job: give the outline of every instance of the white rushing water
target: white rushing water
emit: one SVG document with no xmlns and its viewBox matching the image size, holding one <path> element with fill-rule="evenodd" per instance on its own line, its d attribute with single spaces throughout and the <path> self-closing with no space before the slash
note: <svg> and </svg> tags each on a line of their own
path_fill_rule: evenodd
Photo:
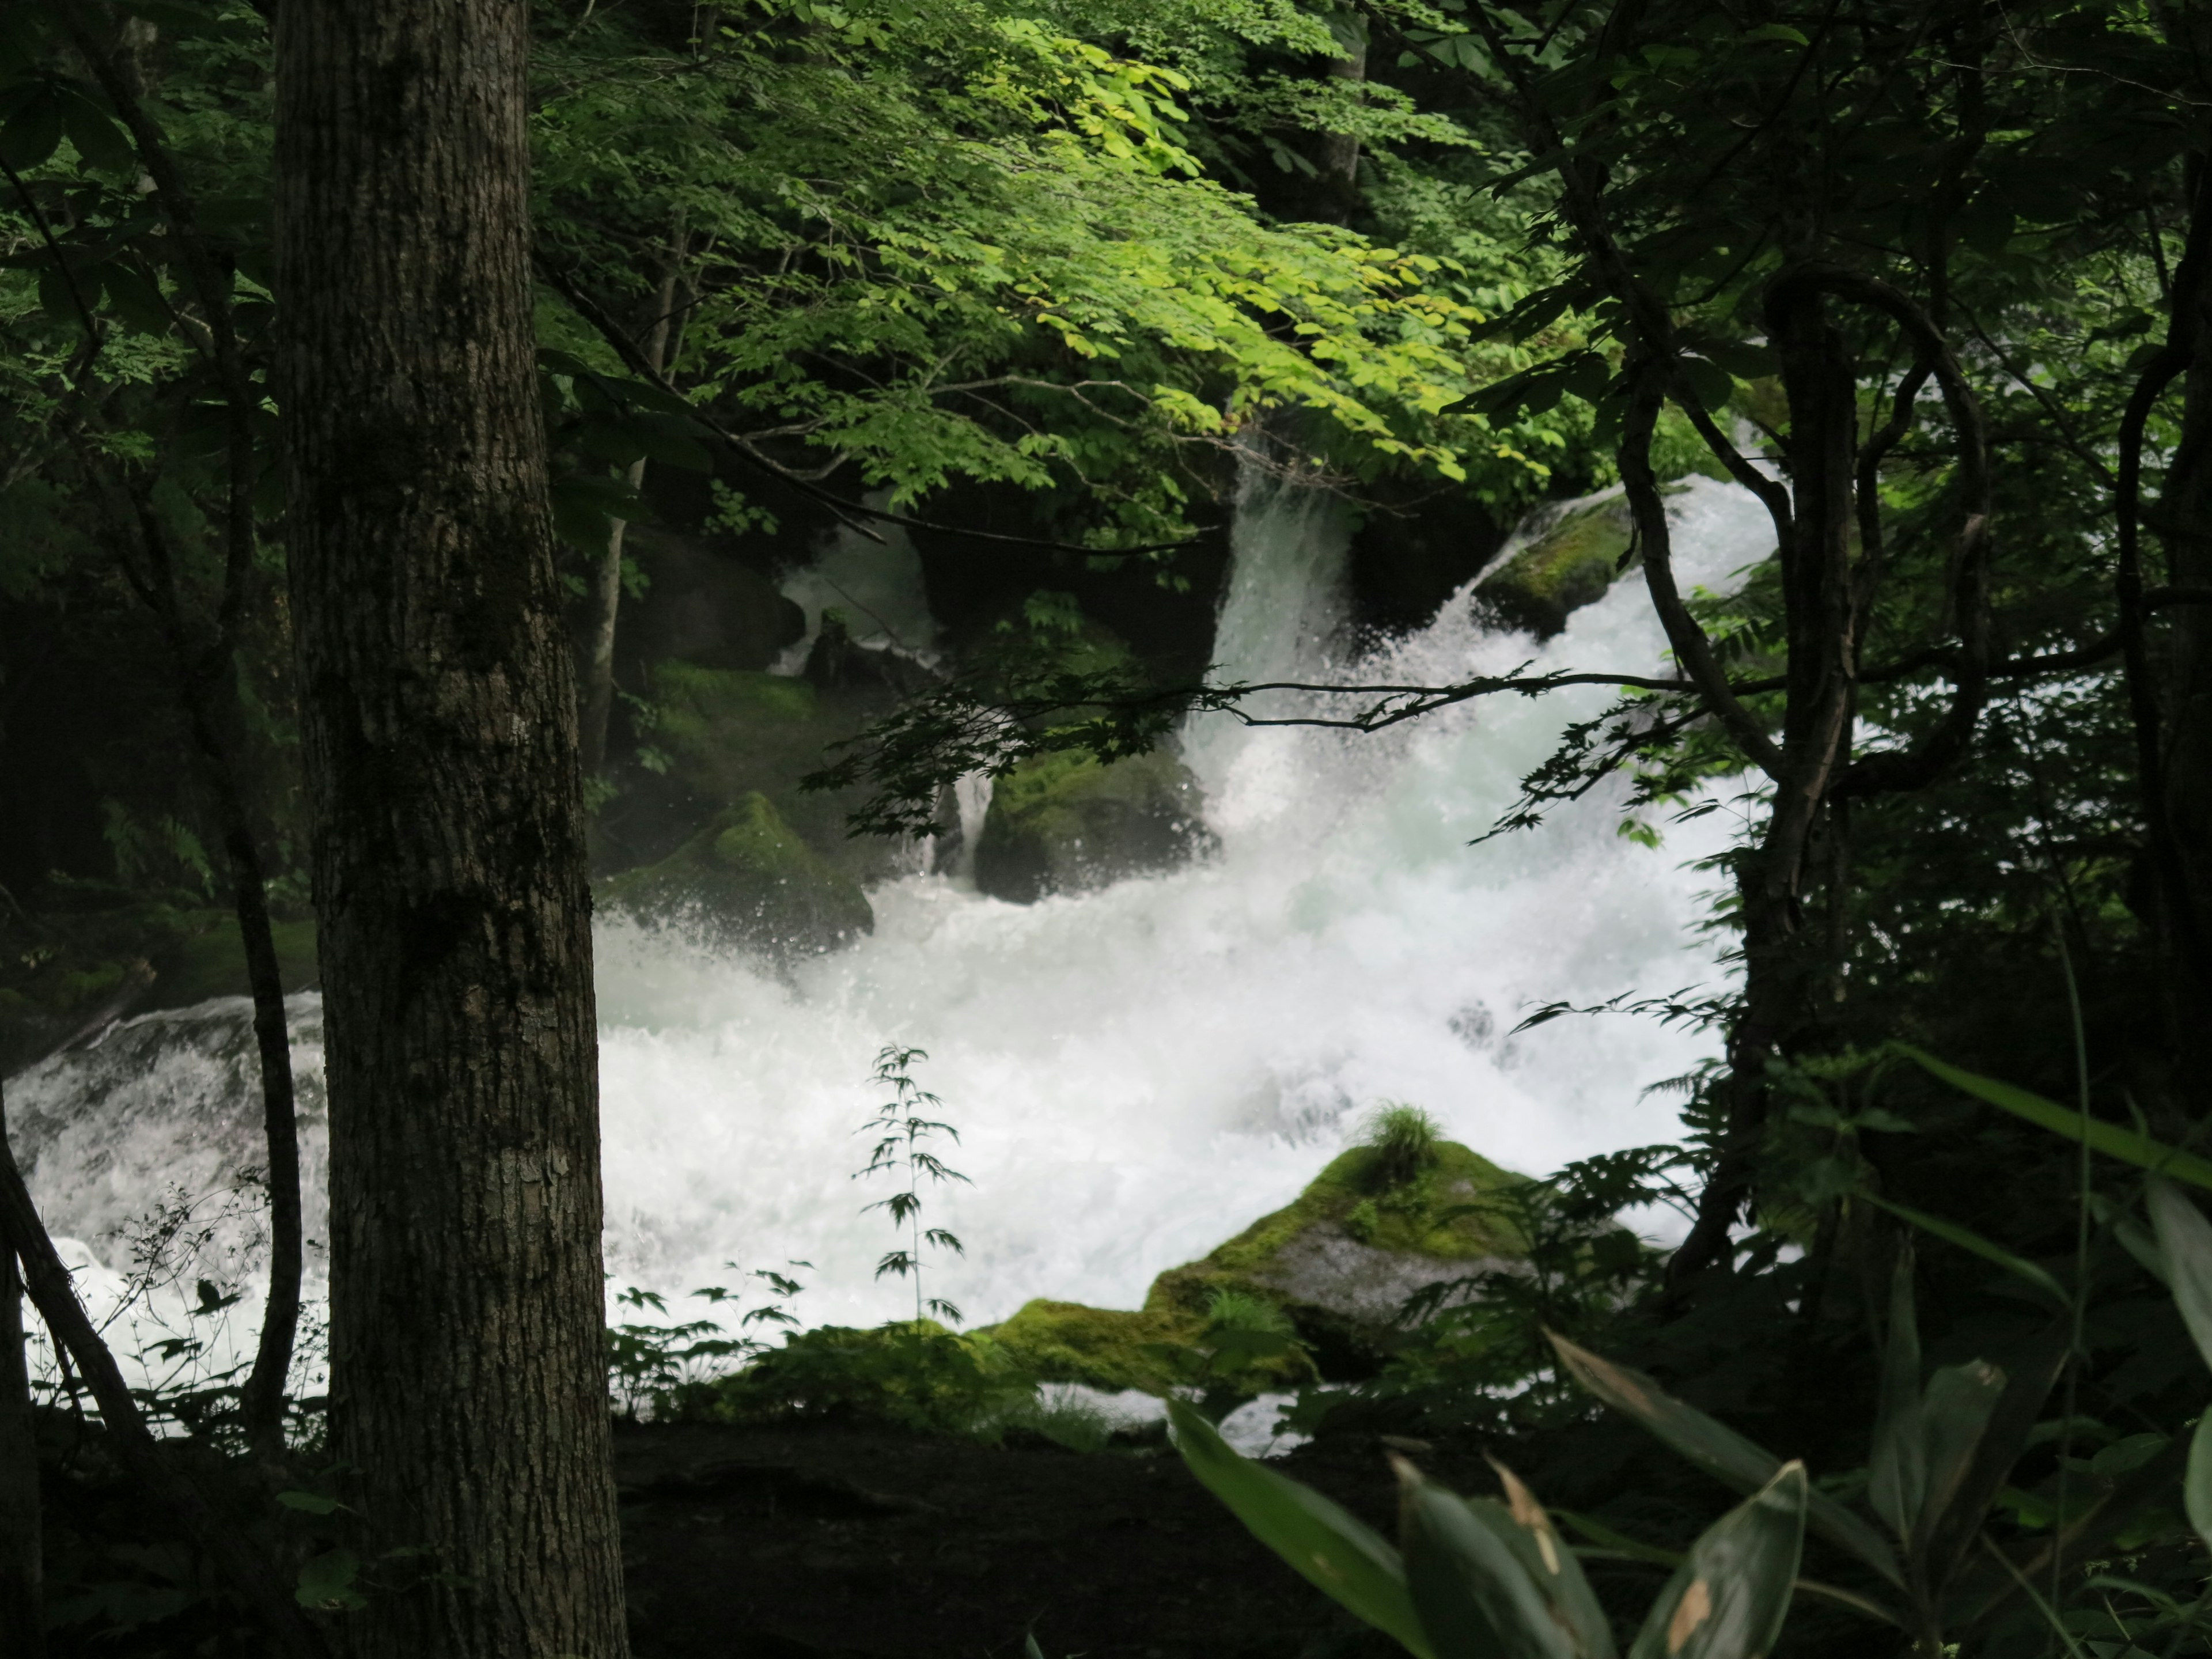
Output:
<svg viewBox="0 0 2212 1659">
<path fill-rule="evenodd" d="M 1413 1101 L 1498 1163 L 1528 1172 L 1677 1133 L 1673 1108 L 1642 1091 L 1701 1060 L 1710 1040 L 1632 1018 L 1562 1019 L 1509 1036 L 1529 1007 L 1716 982 L 1712 945 L 1695 933 L 1710 878 L 1686 868 L 1732 833 L 1727 812 L 1672 830 L 1657 851 L 1621 839 L 1617 788 L 1553 811 L 1542 827 L 1473 847 L 1569 722 L 1605 706 L 1602 688 L 1479 701 L 1375 736 L 1201 720 L 1184 739 L 1219 848 L 1187 869 L 1024 907 L 981 896 L 963 880 L 916 874 L 876 889 L 874 936 L 782 977 L 623 923 L 599 930 L 608 1261 L 620 1281 L 677 1293 L 803 1259 L 805 1322 L 873 1322 L 912 1309 L 911 1289 L 872 1273 L 895 1239 L 883 1215 L 860 1212 L 888 1183 L 857 1182 L 876 1051 L 891 1042 L 927 1049 L 916 1071 L 962 1139 L 940 1150 L 973 1183 L 927 1192 L 925 1218 L 966 1242 L 927 1281 L 978 1322 L 1005 1317 L 1034 1296 L 1134 1307 L 1158 1272 L 1196 1256 L 1296 1194 L 1379 1101 Z M 9 1085 L 11 1118 L 51 1223 L 113 1267 L 125 1267 L 125 1227 L 170 1189 L 211 1192 L 254 1155 L 255 1099 L 242 1002 L 132 1021 L 92 1049 L 45 1063 Z M 1484 630 L 1463 592 L 1427 630 L 1347 663 L 1336 605 L 1343 538 L 1327 507 L 1257 500 L 1240 517 L 1218 650 L 1224 677 L 1439 683 L 1518 665 L 1650 671 L 1664 648 L 1640 582 L 1624 582 L 1547 647 Z M 1741 490 L 1697 479 L 1673 501 L 1683 580 L 1718 586 L 1771 545 L 1765 514 Z M 311 997 L 295 1001 L 303 1067 L 314 1067 L 319 1011 Z M 319 1079 L 307 1079 L 311 1168 L 320 1169 Z M 252 1248 L 235 1224 L 209 1248 Z"/>
</svg>

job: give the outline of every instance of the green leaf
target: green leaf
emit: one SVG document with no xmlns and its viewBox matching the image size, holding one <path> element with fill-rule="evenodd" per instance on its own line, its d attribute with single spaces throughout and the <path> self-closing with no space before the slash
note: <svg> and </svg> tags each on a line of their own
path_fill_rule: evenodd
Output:
<svg viewBox="0 0 2212 1659">
<path fill-rule="evenodd" d="M 1966 1480 L 2007 1382 L 2003 1370 L 1978 1359 L 1938 1370 L 1929 1382 L 1922 1409 L 1925 1449 L 1926 1492 L 1913 1532 L 1916 1542 L 1927 1537 Z"/>
<path fill-rule="evenodd" d="M 1502 1534 L 1514 1526 L 1503 1507 L 1484 1499 L 1470 1503 L 1425 1480 L 1411 1466 L 1398 1460 L 1401 1486 L 1401 1538 L 1413 1604 L 1439 1659 L 1582 1659 L 1586 1652 L 1552 1616 L 1550 1606 Z"/>
<path fill-rule="evenodd" d="M 131 141 L 99 106 L 73 88 L 66 90 L 58 100 L 62 118 L 69 139 L 84 161 L 90 166 L 113 172 L 128 172 L 135 170 L 137 160 Z"/>
<path fill-rule="evenodd" d="M 359 1568 L 358 1558 L 350 1551 L 339 1547 L 308 1560 L 300 1569 L 295 1598 L 303 1607 L 326 1609 L 354 1609 L 367 1606 L 366 1599 L 355 1587 Z"/>
<path fill-rule="evenodd" d="M 2175 1304 L 2202 1357 L 2212 1366 L 2212 1224 L 2190 1200 L 2168 1181 L 2154 1178 L 2148 1183 L 2148 1203 L 2159 1245 L 2166 1263 Z"/>
<path fill-rule="evenodd" d="M 2191 1527 L 2202 1540 L 2212 1547 L 2212 1411 L 2208 1411 L 2199 1420 L 2191 1439 L 2184 1482 L 2185 1507 Z"/>
<path fill-rule="evenodd" d="M 1419 1659 L 1436 1659 L 1413 1608 L 1401 1553 L 1387 1541 L 1322 1495 L 1235 1452 L 1200 1414 L 1184 1401 L 1172 1400 L 1167 1404 L 1178 1450 L 1196 1477 L 1259 1539 L 1304 1576 L 1358 1617 L 1393 1637 Z"/>
<path fill-rule="evenodd" d="M 1708 411 L 1723 409 L 1733 395 L 1734 383 L 1728 371 L 1701 356 L 1684 356 L 1678 360 L 1679 368 L 1698 402 Z"/>
<path fill-rule="evenodd" d="M 159 290 L 150 280 L 138 271 L 123 264 L 112 263 L 99 267 L 98 278 L 112 305 L 128 326 L 140 332 L 155 335 L 166 334 L 173 325 L 172 316 Z"/>
<path fill-rule="evenodd" d="M 43 165 L 58 149 L 64 131 L 64 117 L 59 100 L 48 88 L 39 88 L 24 97 L 0 126 L 0 156 L 20 172 Z"/>
<path fill-rule="evenodd" d="M 1993 1263 L 2036 1287 L 2063 1308 L 2071 1306 L 2071 1298 L 2055 1278 L 2045 1270 L 2008 1251 L 1965 1227 L 1862 1191 L 1860 1197 L 1926 1231 Z"/>
<path fill-rule="evenodd" d="M 288 1490 L 276 1494 L 276 1501 L 284 1507 L 313 1515 L 328 1515 L 345 1508 L 338 1500 L 324 1495 L 301 1490 Z"/>
<path fill-rule="evenodd" d="M 1901 1250 L 1893 1273 L 1888 1331 L 1884 1347 L 1880 1393 L 1869 1468 L 1869 1502 L 1901 1541 L 1908 1539 L 1923 1507 L 1927 1486 L 1926 1443 L 1922 1413 L 1921 1358 L 1913 1294 L 1914 1257 L 1909 1246 Z"/>
<path fill-rule="evenodd" d="M 2130 1129 L 2094 1118 L 2084 1121 L 2082 1115 L 2026 1091 L 1952 1066 L 1908 1044 L 1898 1043 L 1895 1048 L 1940 1079 L 1991 1104 L 2078 1143 L 2085 1139 L 2094 1151 L 2199 1187 L 2212 1190 L 2212 1163 Z"/>
<path fill-rule="evenodd" d="M 1693 1544 L 1685 1562 L 1656 1601 L 1631 1651 L 1630 1659 L 1763 1659 L 1779 1636 L 1795 1589 L 1811 1494 L 1802 1463 L 1793 1462 L 1782 1467 L 1771 1482 L 1713 1525 Z"/>
<path fill-rule="evenodd" d="M 1661 1389 L 1652 1378 L 1605 1360 L 1553 1333 L 1549 1338 L 1568 1370 L 1585 1389 L 1638 1421 L 1693 1464 L 1741 1492 L 1760 1491 L 1773 1480 L 1782 1463 L 1772 1454 Z M 1895 1553 L 1874 1528 L 1832 1498 L 1816 1492 L 1808 1495 L 1808 1522 L 1823 1536 L 1855 1554 L 1894 1585 L 1905 1583 Z"/>
</svg>

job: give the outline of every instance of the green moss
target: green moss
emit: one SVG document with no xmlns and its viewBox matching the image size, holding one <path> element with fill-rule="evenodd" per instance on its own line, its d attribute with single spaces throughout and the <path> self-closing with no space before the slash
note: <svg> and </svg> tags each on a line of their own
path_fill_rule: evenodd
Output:
<svg viewBox="0 0 2212 1659">
<path fill-rule="evenodd" d="M 1207 839 L 1200 816 L 1201 802 L 1195 780 L 1177 757 L 1161 749 L 1108 764 L 1083 751 L 1058 751 L 1026 761 L 997 781 L 975 856 L 978 887 L 995 896 L 1026 903 L 1055 891 L 1084 890 L 1141 872 L 1173 867 Z"/>
<path fill-rule="evenodd" d="M 657 746 L 704 756 L 727 741 L 734 732 L 768 726 L 790 727 L 812 721 L 820 711 L 815 687 L 804 679 L 759 672 L 713 669 L 672 659 L 656 664 L 652 672 Z"/>
<path fill-rule="evenodd" d="M 1160 1346 L 1180 1346 L 1192 1343 L 1204 1330 L 1204 1317 L 1170 1310 L 1136 1311 L 1098 1309 L 1072 1303 L 1034 1299 L 988 1333 L 1019 1364 L 1042 1381 L 1080 1383 L 1107 1390 L 1133 1389 L 1160 1393 L 1176 1378 L 1165 1357 L 1152 1350 Z"/>
<path fill-rule="evenodd" d="M 765 795 L 755 791 L 720 813 L 709 824 L 660 863 L 622 873 L 601 885 L 604 904 L 655 921 L 696 920 L 708 933 L 784 959 L 827 950 L 858 933 L 872 932 L 873 915 L 864 891 L 797 836 Z"/>
<path fill-rule="evenodd" d="M 1622 561 L 1631 544 L 1631 520 L 1626 499 L 1617 495 L 1576 508 L 1562 516 L 1539 537 L 1482 580 L 1477 591 L 1480 600 L 1506 623 L 1547 638 L 1561 631 L 1570 613 L 1603 597 L 1623 568 Z"/>
<path fill-rule="evenodd" d="M 1408 1179 L 1392 1181 L 1386 1153 L 1372 1146 L 1355 1146 L 1336 1158 L 1292 1204 L 1261 1218 L 1202 1259 L 1160 1274 L 1146 1299 L 1147 1310 L 1200 1316 L 1216 1290 L 1233 1290 L 1280 1300 L 1264 1279 L 1291 1244 L 1318 1227 L 1340 1231 L 1373 1249 L 1455 1262 L 1521 1253 L 1522 1246 L 1498 1218 L 1478 1207 L 1482 1195 L 1518 1179 L 1458 1142 L 1437 1140 L 1431 1158 Z"/>
<path fill-rule="evenodd" d="M 247 995 L 251 993 L 242 939 L 234 919 L 225 917 L 156 962 L 157 972 L 148 1007 L 179 1007 L 216 997 Z M 319 981 L 315 924 L 304 921 L 272 921 L 271 932 L 278 958 L 280 980 L 287 994 L 311 988 Z"/>
</svg>

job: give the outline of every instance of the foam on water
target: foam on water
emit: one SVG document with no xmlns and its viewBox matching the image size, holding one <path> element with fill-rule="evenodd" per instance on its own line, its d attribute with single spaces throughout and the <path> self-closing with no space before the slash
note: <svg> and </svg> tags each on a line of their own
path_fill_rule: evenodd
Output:
<svg viewBox="0 0 2212 1659">
<path fill-rule="evenodd" d="M 888 1184 L 856 1182 L 875 1051 L 890 1042 L 927 1048 L 917 1074 L 963 1137 L 945 1155 L 973 1183 L 927 1193 L 926 1218 L 961 1236 L 968 1253 L 931 1270 L 927 1288 L 987 1322 L 1036 1296 L 1133 1307 L 1159 1270 L 1195 1256 L 1297 1192 L 1378 1101 L 1412 1100 L 1498 1163 L 1528 1171 L 1674 1133 L 1673 1111 L 1641 1091 L 1702 1059 L 1709 1040 L 1633 1019 L 1561 1020 L 1508 1036 L 1528 1007 L 1715 982 L 1721 973 L 1694 930 L 1708 879 L 1685 868 L 1731 832 L 1723 813 L 1674 830 L 1656 852 L 1619 837 L 1620 793 L 1604 787 L 1528 831 L 1474 845 L 1568 722 L 1605 706 L 1601 687 L 1472 702 L 1377 736 L 1201 720 L 1184 738 L 1219 848 L 1187 869 L 1022 907 L 979 896 L 964 879 L 914 874 L 874 890 L 874 936 L 781 978 L 668 936 L 614 922 L 598 929 L 609 1265 L 622 1281 L 678 1292 L 799 1258 L 813 1264 L 796 1310 L 807 1322 L 871 1322 L 912 1310 L 911 1288 L 872 1273 L 894 1238 L 882 1215 L 859 1213 Z M 10 1085 L 11 1115 L 51 1224 L 115 1261 L 120 1223 L 181 1170 L 198 1182 L 250 1162 L 258 1105 L 249 1072 L 185 1033 L 246 1019 L 235 1004 L 137 1021 L 92 1051 L 50 1060 Z M 1664 646 L 1639 581 L 1624 582 L 1547 647 L 1485 630 L 1463 591 L 1426 631 L 1351 661 L 1334 606 L 1343 532 L 1328 507 L 1281 497 L 1245 502 L 1218 651 L 1228 678 L 1436 684 L 1517 665 L 1650 671 Z M 1717 586 L 1771 544 L 1765 514 L 1742 490 L 1697 479 L 1673 501 L 1682 580 Z M 296 1006 L 305 1066 L 316 1064 L 312 999 Z M 320 1169 L 319 1120 L 307 1125 L 311 1168 Z"/>
</svg>

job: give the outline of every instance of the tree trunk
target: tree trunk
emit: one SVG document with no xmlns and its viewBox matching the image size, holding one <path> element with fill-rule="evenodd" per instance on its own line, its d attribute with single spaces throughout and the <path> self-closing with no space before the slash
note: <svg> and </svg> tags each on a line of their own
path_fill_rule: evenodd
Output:
<svg viewBox="0 0 2212 1659">
<path fill-rule="evenodd" d="M 573 673 L 559 617 L 532 327 L 525 0 L 286 0 L 276 18 L 279 390 L 288 469 L 288 527 L 323 978 L 331 1133 L 332 1461 L 350 1468 L 366 1561 L 408 1548 L 412 1583 L 386 1582 L 347 1622 L 355 1652 L 380 1659 L 620 1659 L 627 1654 L 605 1370 L 594 1006 Z"/>
<path fill-rule="evenodd" d="M 19 1261 L 29 1297 L 54 1339 L 66 1381 L 68 1358 L 72 1357 L 98 1407 L 107 1445 L 149 1501 L 166 1512 L 189 1540 L 209 1555 L 227 1583 L 255 1613 L 281 1659 L 316 1659 L 330 1651 L 322 1635 L 272 1570 L 272 1564 L 172 1461 L 153 1435 L 112 1357 L 78 1300 L 70 1270 L 63 1264 L 11 1154 L 0 1120 L 0 1246 Z"/>
<path fill-rule="evenodd" d="M 582 775 L 588 781 L 603 770 L 614 691 L 614 654 L 622 592 L 622 565 L 627 520 L 611 520 L 609 536 L 595 578 L 592 619 L 584 665 L 580 739 Z M 641 346 L 647 362 L 656 373 L 665 371 L 672 354 L 672 321 L 682 250 L 680 235 L 672 246 L 670 262 L 658 291 L 655 310 Z M 627 481 L 633 494 L 641 489 L 647 463 L 642 456 L 629 468 Z"/>
<path fill-rule="evenodd" d="M 45 1659 L 43 1553 L 39 1462 L 26 1357 L 21 1286 L 13 1250 L 0 1237 L 0 1651 L 13 1659 Z M 5 1139 L 5 1124 L 0 1122 L 0 1139 Z"/>
<path fill-rule="evenodd" d="M 2160 920 L 2180 996 L 2171 1017 L 2186 1048 L 2201 1047 L 2212 985 L 2203 982 L 2203 960 L 2212 937 L 2212 605 L 2188 603 L 2173 608 L 2165 697 L 2166 728 L 2160 767 L 2166 833 L 2179 856 L 2178 891 L 2163 892 Z M 2182 429 L 2157 508 L 2167 564 L 2162 580 L 2179 586 L 2212 589 L 2212 282 L 2201 269 L 2191 268 L 2174 295 L 2175 329 L 2193 337 L 2193 348 L 2184 380 Z M 2197 213 L 2209 209 L 2202 185 L 2191 193 Z"/>
</svg>

